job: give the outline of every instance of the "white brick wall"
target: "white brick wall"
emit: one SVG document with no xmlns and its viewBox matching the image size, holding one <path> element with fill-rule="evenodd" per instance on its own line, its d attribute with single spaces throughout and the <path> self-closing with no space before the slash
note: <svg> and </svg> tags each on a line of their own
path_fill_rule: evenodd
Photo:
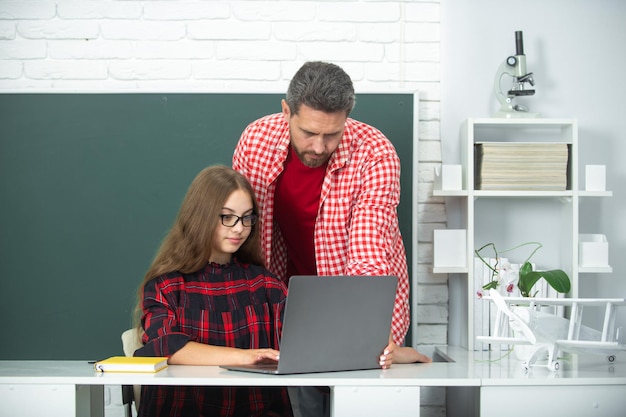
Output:
<svg viewBox="0 0 626 417">
<path fill-rule="evenodd" d="M 91 1 L 75 0 L 1 0 L 0 5 L 0 92 L 165 92 L 284 91 L 293 73 L 306 60 L 332 61 L 344 67 L 354 80 L 357 92 L 396 91 L 420 91 L 419 196 L 419 258 L 417 300 L 418 323 L 415 327 L 419 345 L 447 343 L 447 278 L 430 272 L 432 257 L 432 230 L 446 225 L 445 201 L 432 197 L 433 167 L 441 161 L 440 126 L 440 5 L 438 0 L 377 1 L 373 0 L 327 1 L 254 1 L 170 0 L 148 1 L 118 0 Z"/>
</svg>

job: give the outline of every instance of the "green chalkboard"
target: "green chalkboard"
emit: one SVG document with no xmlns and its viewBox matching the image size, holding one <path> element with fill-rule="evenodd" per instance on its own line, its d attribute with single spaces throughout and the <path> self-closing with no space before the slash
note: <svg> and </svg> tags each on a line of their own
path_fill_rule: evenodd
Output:
<svg viewBox="0 0 626 417">
<path fill-rule="evenodd" d="M 282 94 L 0 94 L 0 313 L 3 323 L 0 359 L 95 359 L 121 353 L 120 333 L 131 325 L 131 311 L 134 305 L 136 289 L 177 212 L 188 186 L 197 173 L 206 166 L 216 164 L 230 165 L 233 150 L 241 132 L 248 123 L 266 114 L 279 112 Z M 399 212 L 407 253 L 411 254 L 411 177 L 413 138 L 413 94 L 359 94 L 353 117 L 378 127 L 392 140 L 402 160 L 402 194 Z"/>
</svg>

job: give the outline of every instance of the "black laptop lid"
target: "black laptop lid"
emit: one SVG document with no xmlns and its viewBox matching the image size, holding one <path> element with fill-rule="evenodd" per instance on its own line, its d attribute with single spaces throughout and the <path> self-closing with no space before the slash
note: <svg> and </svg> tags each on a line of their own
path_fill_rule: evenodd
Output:
<svg viewBox="0 0 626 417">
<path fill-rule="evenodd" d="M 331 277 L 309 276 L 295 276 L 290 279 L 280 350 L 281 354 L 278 367 L 278 373 L 295 373 L 335 371 L 380 368 L 379 357 L 388 343 L 397 283 L 397 278 L 389 276 L 337 276 Z"/>
</svg>

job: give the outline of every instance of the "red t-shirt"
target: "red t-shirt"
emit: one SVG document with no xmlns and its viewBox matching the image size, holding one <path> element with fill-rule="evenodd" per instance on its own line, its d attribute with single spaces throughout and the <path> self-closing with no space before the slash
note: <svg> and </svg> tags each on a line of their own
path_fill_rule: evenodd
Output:
<svg viewBox="0 0 626 417">
<path fill-rule="evenodd" d="M 279 226 L 285 241 L 288 253 L 287 278 L 296 275 L 317 275 L 314 242 L 314 230 L 318 211 L 322 185 L 327 165 L 325 164 L 316 168 L 310 168 L 302 163 L 291 145 L 284 166 L 284 170 L 277 180 L 275 194 L 275 219 Z"/>
</svg>

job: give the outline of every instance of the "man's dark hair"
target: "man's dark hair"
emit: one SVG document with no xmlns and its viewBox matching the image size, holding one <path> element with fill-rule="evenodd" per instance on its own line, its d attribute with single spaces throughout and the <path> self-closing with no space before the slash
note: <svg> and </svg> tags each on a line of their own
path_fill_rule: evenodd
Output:
<svg viewBox="0 0 626 417">
<path fill-rule="evenodd" d="M 303 104 L 316 110 L 332 113 L 343 110 L 348 116 L 355 105 L 355 96 L 353 84 L 347 73 L 337 65 L 318 61 L 316 62 L 307 62 L 299 69 L 290 82 L 286 97 L 286 101 L 292 114 L 297 114 L 301 104 Z"/>
</svg>

